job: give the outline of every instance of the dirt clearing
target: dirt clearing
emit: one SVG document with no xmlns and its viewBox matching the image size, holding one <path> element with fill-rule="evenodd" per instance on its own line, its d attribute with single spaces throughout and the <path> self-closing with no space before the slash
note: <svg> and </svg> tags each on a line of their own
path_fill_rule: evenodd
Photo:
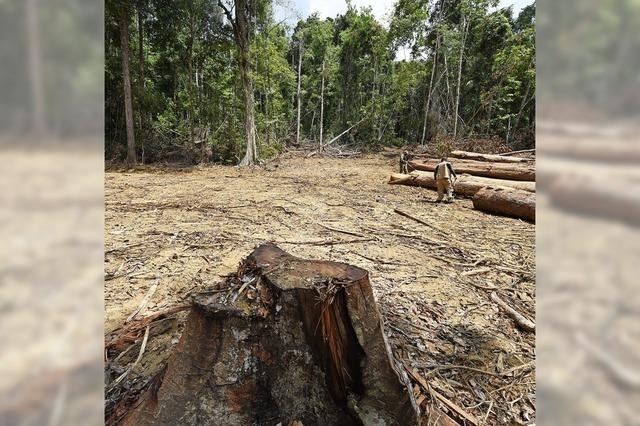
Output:
<svg viewBox="0 0 640 426">
<path fill-rule="evenodd" d="M 216 166 L 197 168 L 142 168 L 133 172 L 107 172 L 105 194 L 105 326 L 107 337 L 148 300 L 136 317 L 144 317 L 189 301 L 191 294 L 213 288 L 227 274 L 234 273 L 240 261 L 260 243 L 271 241 L 295 256 L 346 262 L 368 270 L 378 304 L 385 321 L 385 329 L 396 358 L 426 378 L 438 392 L 472 414 L 480 424 L 531 423 L 535 419 L 534 334 L 520 330 L 491 297 L 492 292 L 528 318 L 535 319 L 535 225 L 514 219 L 494 216 L 474 210 L 470 199 L 459 199 L 453 204 L 435 204 L 436 192 L 418 188 L 386 185 L 390 173 L 397 171 L 397 156 L 374 155 L 356 159 L 309 158 L 288 154 L 262 168 L 244 169 Z M 162 365 L 180 333 L 181 314 L 167 318 L 150 333 L 145 354 L 124 381 L 143 387 Z M 107 351 L 109 377 L 117 377 L 137 359 L 144 329 L 140 329 L 128 347 Z M 128 392 L 107 384 L 108 410 Z M 395 208 L 422 220 L 426 225 L 395 213 Z M 131 350 L 114 362 L 114 358 L 127 349 Z"/>
</svg>

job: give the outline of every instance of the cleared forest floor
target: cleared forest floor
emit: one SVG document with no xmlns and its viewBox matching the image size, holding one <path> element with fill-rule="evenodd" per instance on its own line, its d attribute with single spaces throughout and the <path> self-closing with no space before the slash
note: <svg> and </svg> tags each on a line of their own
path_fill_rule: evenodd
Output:
<svg viewBox="0 0 640 426">
<path fill-rule="evenodd" d="M 112 171 L 106 172 L 105 205 L 105 326 L 107 343 L 157 283 L 145 310 L 137 315 L 142 318 L 188 301 L 190 294 L 212 288 L 223 276 L 234 272 L 242 259 L 257 245 L 270 240 L 295 256 L 346 262 L 368 270 L 395 357 L 429 380 L 437 391 L 476 417 L 479 424 L 530 423 L 535 420 L 535 384 L 534 379 L 535 335 L 517 329 L 514 322 L 491 299 L 492 291 L 531 319 L 535 318 L 535 225 L 514 219 L 493 216 L 474 210 L 470 199 L 459 199 L 453 204 L 435 204 L 436 193 L 426 189 L 386 185 L 390 173 L 397 171 L 397 156 L 377 155 L 354 159 L 311 158 L 288 154 L 262 168 L 242 169 L 218 166 L 189 168 L 142 168 L 132 172 Z M 144 385 L 159 370 L 179 336 L 184 312 L 153 323 L 144 355 L 125 381 L 133 392 Z M 143 329 L 134 338 L 138 343 L 111 347 L 107 369 L 112 378 L 121 374 L 138 356 Z M 107 408 L 123 398 L 127 390 L 107 385 Z M 396 208 L 429 223 L 424 225 L 393 212 Z M 113 363 L 115 356 L 129 348 L 129 352 Z"/>
</svg>

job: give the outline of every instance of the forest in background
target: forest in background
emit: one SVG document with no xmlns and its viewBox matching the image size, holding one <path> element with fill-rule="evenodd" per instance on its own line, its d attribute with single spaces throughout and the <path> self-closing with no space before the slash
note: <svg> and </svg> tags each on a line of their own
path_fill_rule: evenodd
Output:
<svg viewBox="0 0 640 426">
<path fill-rule="evenodd" d="M 161 161 L 247 163 L 273 156 L 288 146 L 313 145 L 319 150 L 334 142 L 369 152 L 387 146 L 438 144 L 463 138 L 498 138 L 514 149 L 532 147 L 535 143 L 535 4 L 525 7 L 516 17 L 510 8 L 498 9 L 496 0 L 397 0 L 388 24 L 379 22 L 368 8 L 358 9 L 349 4 L 345 14 L 321 20 L 316 14 L 298 22 L 293 28 L 275 18 L 274 3 L 268 0 L 107 0 L 105 11 L 105 147 L 107 160 L 125 160 L 129 143 L 129 164 Z M 131 107 L 127 121 L 126 86 L 130 86 Z M 397 58 L 399 49 L 407 50 L 407 60 Z"/>
</svg>

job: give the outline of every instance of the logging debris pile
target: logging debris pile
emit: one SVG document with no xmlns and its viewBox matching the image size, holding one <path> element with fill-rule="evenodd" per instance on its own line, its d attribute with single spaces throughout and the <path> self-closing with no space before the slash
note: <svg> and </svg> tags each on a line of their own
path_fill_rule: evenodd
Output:
<svg viewBox="0 0 640 426">
<path fill-rule="evenodd" d="M 218 288 L 256 246 L 268 240 L 297 257 L 345 262 L 369 271 L 372 286 L 393 356 L 405 368 L 422 409 L 443 412 L 461 424 L 528 424 L 535 420 L 535 336 L 513 313 L 495 300 L 493 293 L 512 310 L 530 322 L 535 316 L 535 227 L 527 222 L 485 214 L 474 209 L 470 199 L 462 199 L 451 205 L 434 205 L 435 192 L 402 185 L 389 192 L 382 186 L 388 170 L 397 168 L 398 152 L 387 157 L 379 155 L 348 159 L 284 156 L 260 169 L 239 169 L 215 166 L 202 168 L 142 168 L 135 171 L 110 171 L 106 172 L 105 289 L 105 337 L 106 417 L 115 424 L 144 390 L 158 388 L 169 355 L 180 339 L 192 295 L 208 291 L 214 294 L 226 289 Z M 252 294 L 251 286 L 243 290 Z"/>
</svg>

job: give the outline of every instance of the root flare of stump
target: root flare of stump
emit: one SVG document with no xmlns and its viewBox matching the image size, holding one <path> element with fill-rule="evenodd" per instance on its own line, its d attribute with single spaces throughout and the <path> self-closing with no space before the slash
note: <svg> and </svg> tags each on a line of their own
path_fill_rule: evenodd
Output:
<svg viewBox="0 0 640 426">
<path fill-rule="evenodd" d="M 396 367 L 383 332 L 381 320 L 373 295 L 367 271 L 342 263 L 306 260 L 289 255 L 272 244 L 266 244 L 257 248 L 239 268 L 235 290 L 228 294 L 195 296 L 182 337 L 171 355 L 161 380 L 144 393 L 138 403 L 121 422 L 126 425 L 273 425 L 299 421 L 306 425 L 418 425 L 419 413 L 405 373 Z"/>
</svg>

